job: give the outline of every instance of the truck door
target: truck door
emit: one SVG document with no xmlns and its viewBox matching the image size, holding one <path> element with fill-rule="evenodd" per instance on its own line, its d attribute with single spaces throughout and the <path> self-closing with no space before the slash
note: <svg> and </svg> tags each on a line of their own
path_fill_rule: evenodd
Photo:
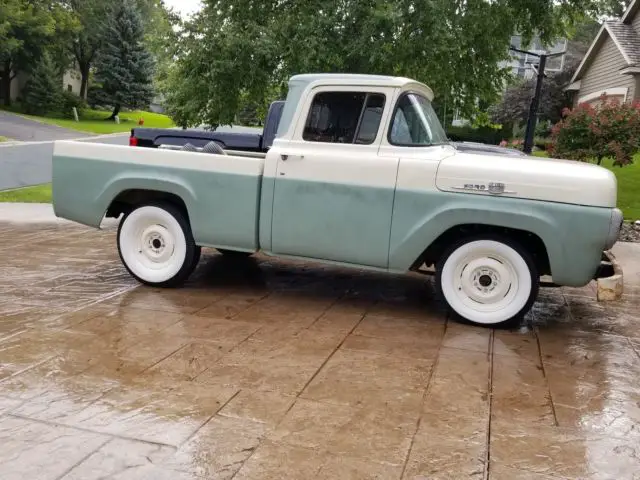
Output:
<svg viewBox="0 0 640 480">
<path fill-rule="evenodd" d="M 380 156 L 378 152 L 384 124 L 391 108 L 393 89 L 370 87 L 336 87 L 324 86 L 314 90 L 301 105 L 301 114 L 291 142 L 278 151 L 272 219 L 272 253 L 384 268 L 388 265 L 389 239 L 398 165 L 398 157 Z"/>
</svg>

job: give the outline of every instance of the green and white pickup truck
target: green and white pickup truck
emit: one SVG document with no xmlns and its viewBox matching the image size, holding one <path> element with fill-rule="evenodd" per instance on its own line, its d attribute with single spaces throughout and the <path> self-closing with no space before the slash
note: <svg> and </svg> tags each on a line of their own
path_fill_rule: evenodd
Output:
<svg viewBox="0 0 640 480">
<path fill-rule="evenodd" d="M 57 216 L 100 229 L 103 218 L 123 215 L 117 234 L 117 247 L 126 269 L 142 283 L 155 286 L 177 286 L 186 280 L 197 264 L 202 246 L 249 254 L 260 251 L 270 255 L 397 273 L 435 266 L 435 283 L 453 312 L 472 323 L 495 326 L 520 318 L 532 307 L 543 277 L 550 277 L 554 285 L 583 286 L 598 276 L 603 254 L 616 243 L 623 219 L 617 204 L 617 184 L 614 175 L 602 167 L 570 161 L 460 152 L 450 145 L 432 107 L 433 93 L 428 87 L 411 79 L 371 75 L 311 74 L 292 77 L 277 136 L 267 153 L 224 151 L 214 143 L 202 149 L 147 149 L 69 141 L 56 141 L 53 156 L 53 207 Z"/>
</svg>

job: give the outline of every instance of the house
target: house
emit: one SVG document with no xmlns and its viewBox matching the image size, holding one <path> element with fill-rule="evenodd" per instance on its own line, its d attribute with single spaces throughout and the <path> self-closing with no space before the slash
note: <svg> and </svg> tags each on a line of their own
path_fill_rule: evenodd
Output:
<svg viewBox="0 0 640 480">
<path fill-rule="evenodd" d="M 609 20 L 604 23 L 579 66 L 566 90 L 573 93 L 575 105 L 582 103 L 597 104 L 603 95 L 608 99 L 616 99 L 622 102 L 632 102 L 640 99 L 640 0 L 633 0 L 624 14 L 620 19 Z"/>
<path fill-rule="evenodd" d="M 65 72 L 61 80 L 63 89 L 69 92 L 72 92 L 78 95 L 80 94 L 81 82 L 81 78 L 78 68 L 73 67 Z M 13 102 L 20 98 L 22 92 L 29 78 L 29 74 L 24 72 L 19 72 L 12 81 L 11 86 L 10 97 Z M 2 93 L 0 90 L 0 99 L 2 99 Z"/>
</svg>

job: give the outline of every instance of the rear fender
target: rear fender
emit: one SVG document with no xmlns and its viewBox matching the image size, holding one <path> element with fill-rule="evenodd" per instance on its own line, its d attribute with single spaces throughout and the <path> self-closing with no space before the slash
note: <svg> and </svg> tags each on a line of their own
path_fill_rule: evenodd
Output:
<svg viewBox="0 0 640 480">
<path fill-rule="evenodd" d="M 173 194 L 182 199 L 187 208 L 187 213 L 193 209 L 197 201 L 197 197 L 194 191 L 180 177 L 163 175 L 162 178 L 151 175 L 147 172 L 143 173 L 122 172 L 110 180 L 96 198 L 96 203 L 99 207 L 101 212 L 105 213 L 115 198 L 123 192 L 130 190 L 147 190 Z"/>
</svg>

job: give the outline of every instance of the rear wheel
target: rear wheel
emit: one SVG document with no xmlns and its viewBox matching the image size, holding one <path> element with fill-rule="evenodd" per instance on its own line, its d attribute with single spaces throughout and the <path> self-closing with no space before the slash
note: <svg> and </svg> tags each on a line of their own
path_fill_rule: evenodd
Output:
<svg viewBox="0 0 640 480">
<path fill-rule="evenodd" d="M 454 245 L 444 253 L 437 266 L 436 283 L 440 294 L 455 313 L 469 322 L 486 326 L 507 326 L 518 322 L 529 311 L 537 296 L 539 288 L 539 278 L 536 266 L 530 254 L 518 244 L 505 237 L 487 235 L 463 240 Z"/>
<path fill-rule="evenodd" d="M 158 287 L 170 287 L 179 285 L 185 281 L 194 270 L 200 258 L 201 248 L 195 244 L 189 223 L 184 213 L 177 207 L 169 203 L 151 203 L 138 206 L 125 215 L 118 228 L 117 241 L 120 258 L 128 272 L 141 283 Z"/>
</svg>

